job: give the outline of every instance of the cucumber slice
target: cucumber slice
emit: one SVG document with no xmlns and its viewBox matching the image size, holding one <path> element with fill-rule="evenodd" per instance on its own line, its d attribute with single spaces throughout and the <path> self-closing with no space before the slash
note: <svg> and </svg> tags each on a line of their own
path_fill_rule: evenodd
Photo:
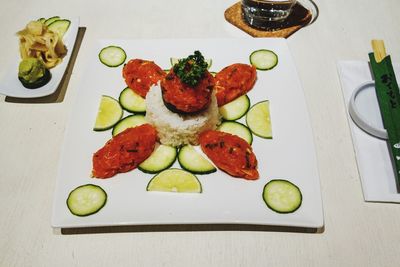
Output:
<svg viewBox="0 0 400 267">
<path fill-rule="evenodd" d="M 165 145 L 161 145 L 157 147 L 153 153 L 151 154 L 149 158 L 148 158 L 137 167 L 142 171 L 146 173 L 157 173 L 166 169 L 172 166 L 176 159 L 177 155 L 177 149 L 174 147 Z"/>
<path fill-rule="evenodd" d="M 195 175 L 191 173 L 184 170 L 178 169 L 169 169 L 161 172 L 152 178 L 148 184 L 146 190 L 149 191 L 175 192 L 184 193 L 202 193 L 202 188 L 201 184 Z"/>
<path fill-rule="evenodd" d="M 249 58 L 250 59 L 250 63 L 259 70 L 269 70 L 275 67 L 278 63 L 278 57 L 273 51 L 264 49 L 263 49 L 252 52 Z"/>
<path fill-rule="evenodd" d="M 171 57 L 170 60 L 171 66 L 173 66 L 178 63 L 179 63 L 180 58 L 179 60 L 179 58 L 175 58 Z M 212 65 L 212 59 L 204 59 L 208 66 L 207 65 L 207 69 L 210 69 Z"/>
<path fill-rule="evenodd" d="M 178 157 L 178 161 L 181 167 L 186 170 L 194 174 L 207 174 L 211 173 L 216 172 L 217 169 L 204 157 L 198 152 L 195 150 L 193 146 L 189 145 L 184 145 L 179 151 Z"/>
<path fill-rule="evenodd" d="M 251 132 L 249 128 L 242 124 L 238 122 L 230 121 L 224 121 L 216 130 L 220 131 L 236 135 L 240 137 L 250 144 L 251 146 L 253 139 L 253 137 Z"/>
<path fill-rule="evenodd" d="M 270 115 L 269 102 L 270 101 L 266 100 L 261 102 L 257 103 L 251 107 L 246 116 L 246 123 L 252 132 L 256 135 L 263 138 L 272 139 L 272 131 Z"/>
<path fill-rule="evenodd" d="M 141 113 L 145 113 L 146 109 L 145 99 L 143 98 L 128 87 L 121 92 L 119 97 L 119 101 L 123 109 L 124 109 L 130 112 Z"/>
<path fill-rule="evenodd" d="M 101 99 L 97 115 L 95 124 L 93 130 L 96 131 L 102 131 L 107 130 L 111 128 L 122 118 L 123 114 L 123 110 L 118 101 L 110 96 L 104 95 L 101 98 Z"/>
<path fill-rule="evenodd" d="M 117 46 L 109 46 L 102 49 L 99 54 L 99 60 L 105 65 L 109 67 L 117 67 L 121 65 L 125 62 L 126 58 L 126 54 L 124 50 L 121 48 Z"/>
<path fill-rule="evenodd" d="M 40 19 L 36 20 L 40 22 L 43 23 L 47 20 L 46 19 L 42 17 L 43 18 L 38 18 Z"/>
<path fill-rule="evenodd" d="M 60 17 L 58 16 L 55 16 L 51 17 L 45 20 L 44 23 L 47 27 L 48 26 L 55 21 L 60 19 Z"/>
<path fill-rule="evenodd" d="M 104 207 L 107 201 L 107 195 L 105 191 L 100 187 L 96 185 L 91 184 L 87 184 L 78 187 L 71 191 L 68 197 L 66 202 L 67 206 L 71 213 L 77 216 L 86 216 L 91 215 L 97 212 Z"/>
<path fill-rule="evenodd" d="M 71 23 L 69 20 L 65 19 L 61 19 L 55 21 L 50 24 L 49 23 L 48 29 L 56 33 L 62 38 L 68 29 Z"/>
<path fill-rule="evenodd" d="M 134 127 L 147 123 L 147 122 L 144 115 L 138 115 L 131 115 L 124 118 L 117 123 L 114 127 L 112 131 L 112 136 L 114 136 L 122 132 L 128 128 L 133 127 Z"/>
<path fill-rule="evenodd" d="M 227 120 L 232 121 L 239 119 L 245 115 L 248 110 L 250 106 L 250 100 L 248 96 L 247 95 L 243 95 L 224 105 L 219 108 L 219 112 L 223 118 L 223 119 Z"/>
<path fill-rule="evenodd" d="M 297 210 L 301 206 L 302 200 L 302 195 L 300 189 L 294 184 L 286 180 L 276 179 L 278 180 L 272 180 L 265 185 L 263 191 L 263 199 L 267 206 L 274 211 L 280 213 L 291 213 Z"/>
</svg>

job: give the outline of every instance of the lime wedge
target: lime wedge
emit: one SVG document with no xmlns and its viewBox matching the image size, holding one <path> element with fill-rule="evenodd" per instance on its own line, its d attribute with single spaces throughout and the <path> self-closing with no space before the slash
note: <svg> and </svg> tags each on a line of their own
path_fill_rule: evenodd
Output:
<svg viewBox="0 0 400 267">
<path fill-rule="evenodd" d="M 102 95 L 96 119 L 95 125 L 93 129 L 93 130 L 98 131 L 102 131 L 107 130 L 111 128 L 121 119 L 123 114 L 123 110 L 118 101 L 110 96 Z"/>
<path fill-rule="evenodd" d="M 272 138 L 272 131 L 270 115 L 269 103 L 268 99 L 264 101 L 260 102 L 251 107 L 246 116 L 246 122 L 251 131 L 256 135 L 263 138 L 268 138 L 268 139 Z"/>
<path fill-rule="evenodd" d="M 164 170 L 155 176 L 151 179 L 147 186 L 147 191 L 177 192 L 182 193 L 202 193 L 202 187 L 199 181 L 196 176 L 189 172 L 180 169 L 176 169 L 172 169 Z"/>
</svg>

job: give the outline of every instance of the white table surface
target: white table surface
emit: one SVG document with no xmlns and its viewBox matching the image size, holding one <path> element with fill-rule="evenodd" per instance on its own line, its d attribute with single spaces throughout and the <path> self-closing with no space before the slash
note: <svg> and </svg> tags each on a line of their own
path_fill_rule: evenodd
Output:
<svg viewBox="0 0 400 267">
<path fill-rule="evenodd" d="M 392 56 L 393 61 L 400 62 L 399 16 L 400 4 L 398 0 L 369 1 L 363 0 L 319 0 L 320 16 L 315 24 L 294 34 L 288 40 L 305 93 L 315 139 L 325 217 L 325 228 L 319 233 L 290 232 L 285 229 L 270 229 L 228 226 L 224 227 L 210 226 L 143 227 L 94 230 L 65 235 L 51 229 L 50 222 L 57 167 L 67 119 L 89 60 L 89 56 L 96 39 L 120 39 L 249 37 L 226 22 L 222 12 L 236 1 L 184 0 L 124 1 L 120 0 L 106 1 L 1 1 L 0 22 L 1 33 L 0 54 L 2 65 L 13 58 L 7 48 L 16 44 L 15 32 L 31 18 L 59 15 L 65 17 L 80 16 L 81 26 L 86 29 L 63 102 L 52 104 L 13 103 L 0 96 L 0 266 L 399 266 L 400 206 L 396 204 L 364 203 L 336 65 L 338 59 L 367 60 L 367 53 L 371 51 L 370 40 L 374 38 L 384 39 L 387 50 Z"/>
</svg>

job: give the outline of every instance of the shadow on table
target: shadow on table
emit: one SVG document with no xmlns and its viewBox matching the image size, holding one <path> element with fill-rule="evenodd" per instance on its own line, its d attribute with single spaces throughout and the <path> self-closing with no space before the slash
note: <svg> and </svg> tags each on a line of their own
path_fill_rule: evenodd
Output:
<svg viewBox="0 0 400 267">
<path fill-rule="evenodd" d="M 71 228 L 55 229 L 56 234 L 68 235 L 89 234 L 118 233 L 136 232 L 140 233 L 145 232 L 186 232 L 209 231 L 249 231 L 272 232 L 282 232 L 305 233 L 323 233 L 325 229 L 324 227 L 320 228 L 287 227 L 281 226 L 248 225 L 246 224 L 191 224 L 189 225 L 151 225 L 129 226 L 115 226 L 99 227 L 77 228 Z"/>
<path fill-rule="evenodd" d="M 71 57 L 64 74 L 56 91 L 52 94 L 47 96 L 35 98 L 23 98 L 11 97 L 7 96 L 5 99 L 6 102 L 17 103 L 37 104 L 48 103 L 61 103 L 64 99 L 68 86 L 69 82 L 76 59 L 87 27 L 80 27 L 78 30 L 76 41 L 72 50 Z"/>
</svg>

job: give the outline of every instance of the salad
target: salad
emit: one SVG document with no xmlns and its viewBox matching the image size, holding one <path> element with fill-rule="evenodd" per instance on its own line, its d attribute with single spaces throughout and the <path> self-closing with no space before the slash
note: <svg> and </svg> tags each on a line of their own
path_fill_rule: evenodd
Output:
<svg viewBox="0 0 400 267">
<path fill-rule="evenodd" d="M 251 147 L 253 135 L 266 139 L 272 139 L 272 130 L 269 112 L 269 101 L 265 100 L 251 106 L 249 97 L 245 94 L 253 88 L 257 78 L 257 70 L 270 70 L 278 64 L 278 56 L 271 50 L 256 50 L 250 56 L 250 64 L 234 63 L 224 68 L 217 73 L 209 72 L 212 60 L 206 60 L 199 51 L 183 59 L 171 59 L 171 69 L 165 71 L 151 60 L 131 59 L 125 65 L 126 53 L 121 47 L 110 46 L 102 49 L 99 54 L 100 61 L 106 66 L 115 68 L 123 64 L 122 77 L 128 86 L 120 93 L 118 100 L 111 96 L 102 96 L 94 128 L 95 131 L 106 131 L 112 129 L 112 137 L 106 144 L 93 154 L 93 161 L 92 177 L 100 179 L 107 179 L 137 168 L 143 172 L 155 174 L 146 187 L 147 191 L 164 191 L 171 192 L 200 193 L 204 190 L 197 176 L 215 172 L 219 169 L 234 177 L 250 180 L 260 179 L 257 169 L 257 159 Z M 268 207 L 279 213 L 290 213 L 298 209 L 302 201 L 301 191 L 297 186 L 286 180 L 271 180 L 263 189 L 263 198 Z M 94 214 L 104 206 L 107 200 L 107 195 L 103 189 L 88 184 L 74 189 L 67 199 L 67 206 L 74 215 L 83 216 Z M 174 139 L 167 136 L 171 131 L 182 140 L 177 146 Z M 92 206 L 87 213 L 79 211 L 80 203 L 84 206 Z M 181 169 L 171 168 L 177 158 Z M 124 110 L 135 113 L 122 119 Z M 236 121 L 245 116 L 246 125 Z M 204 120 L 199 125 L 198 120 Z M 164 128 L 168 129 L 164 135 Z"/>
</svg>

